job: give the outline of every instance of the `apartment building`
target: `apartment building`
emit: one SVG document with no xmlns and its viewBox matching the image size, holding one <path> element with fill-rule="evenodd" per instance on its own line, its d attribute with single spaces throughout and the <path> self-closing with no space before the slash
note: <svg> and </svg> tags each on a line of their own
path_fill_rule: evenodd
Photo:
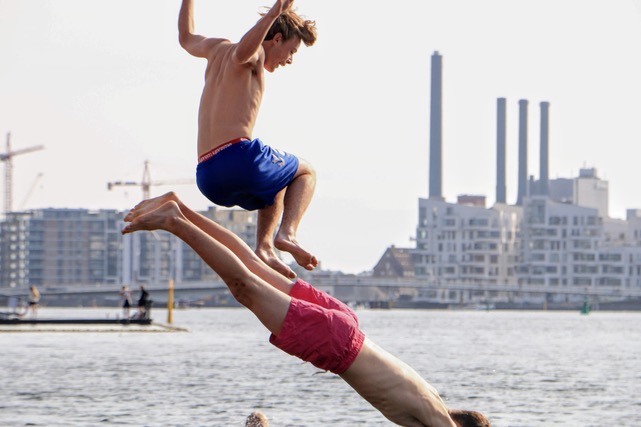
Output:
<svg viewBox="0 0 641 427">
<path fill-rule="evenodd" d="M 419 199 L 419 218 L 413 260 L 416 277 L 424 279 L 427 285 L 450 285 L 454 288 L 465 284 L 488 285 L 506 285 L 514 289 L 542 290 L 546 292 L 523 292 L 519 297 L 532 302 L 540 302 L 546 298 L 548 302 L 575 302 L 581 299 L 583 291 L 599 289 L 617 293 L 625 289 L 641 289 L 641 210 L 629 210 L 624 221 L 601 216 L 604 205 L 598 196 L 605 186 L 598 183 L 593 187 L 598 194 L 583 194 L 591 207 L 556 201 L 547 196 L 536 195 L 524 198 L 522 207 L 499 204 L 487 209 L 479 204 L 448 203 L 438 199 Z M 452 291 L 448 298 L 461 302 L 481 300 L 489 294 L 482 292 Z M 492 298 L 500 300 L 502 295 L 498 292 L 493 292 Z"/>
<path fill-rule="evenodd" d="M 416 237 L 416 247 L 413 251 L 416 277 L 425 279 L 427 285 L 469 285 L 493 285 L 515 283 L 518 252 L 520 245 L 520 229 L 522 213 L 522 207 L 498 204 L 489 209 L 476 203 L 469 204 L 451 203 L 436 199 L 419 199 L 419 220 Z M 454 302 L 472 300 L 475 296 L 466 291 L 455 290 L 448 293 L 446 298 Z"/>
<path fill-rule="evenodd" d="M 125 213 L 113 210 L 62 209 L 50 208 L 21 212 L 9 212 L 0 223 L 0 288 L 26 288 L 31 285 L 47 288 L 128 283 L 132 284 L 167 282 L 170 278 L 177 282 L 190 281 L 206 281 L 215 278 L 214 274 L 190 248 L 174 236 L 162 231 L 121 235 Z M 233 231 L 251 246 L 255 246 L 256 224 L 256 213 L 237 209 L 219 209 L 211 207 L 206 211 L 200 213 Z"/>
<path fill-rule="evenodd" d="M 85 285 L 105 283 L 120 283 L 122 262 L 120 228 L 123 215 L 114 210 L 91 211 L 84 209 L 42 209 L 26 212 L 10 212 L 0 224 L 0 287 L 27 287 L 31 285 L 42 286 Z"/>
</svg>

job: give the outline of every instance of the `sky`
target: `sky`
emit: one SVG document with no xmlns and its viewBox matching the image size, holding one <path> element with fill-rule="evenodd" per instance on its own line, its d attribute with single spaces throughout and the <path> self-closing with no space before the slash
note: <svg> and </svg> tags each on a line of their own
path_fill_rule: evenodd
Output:
<svg viewBox="0 0 641 427">
<path fill-rule="evenodd" d="M 367 0 L 296 0 L 297 12 L 317 22 L 319 37 L 314 47 L 301 47 L 292 65 L 266 74 L 266 90 L 253 137 L 308 160 L 316 168 L 318 181 L 314 198 L 299 228 L 298 241 L 320 258 L 323 268 L 353 273 L 371 270 L 388 246 L 412 247 L 418 218 L 418 199 L 428 196 L 430 61 L 435 50 L 443 56 L 443 196 L 452 203 L 459 194 L 483 194 L 490 206 L 494 203 L 496 182 L 496 98 L 507 97 L 507 203 L 516 202 L 518 143 L 518 99 L 529 100 L 528 173 L 538 177 L 539 102 L 550 102 L 550 178 L 573 178 L 584 167 L 593 167 L 610 185 L 610 216 L 623 219 L 627 208 L 641 208 L 641 51 L 641 0 L 398 0 L 390 3 Z M 212 206 L 193 184 L 177 184 L 195 178 L 197 113 L 206 62 L 187 54 L 177 43 L 178 0 L 0 0 L 0 154 L 5 152 L 5 134 L 10 131 L 13 150 L 43 145 L 45 149 L 13 157 L 13 210 L 47 208 L 129 209 L 143 197 L 140 186 L 107 188 L 108 181 L 141 181 L 145 161 L 149 161 L 153 196 L 174 190 L 195 210 Z M 196 33 L 238 41 L 257 20 L 262 6 L 272 6 L 263 0 L 195 0 Z"/>
</svg>

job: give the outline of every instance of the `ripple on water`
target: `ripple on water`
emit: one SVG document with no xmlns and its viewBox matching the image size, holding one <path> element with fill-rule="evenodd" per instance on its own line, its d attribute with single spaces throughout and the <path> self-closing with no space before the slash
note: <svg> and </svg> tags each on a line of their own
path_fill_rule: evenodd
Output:
<svg viewBox="0 0 641 427">
<path fill-rule="evenodd" d="M 36 425 L 48 427 L 102 425 L 127 426 L 241 426 L 246 416 L 255 409 L 264 411 L 277 427 L 355 426 L 387 426 L 391 424 L 333 374 L 324 373 L 281 352 L 267 342 L 268 332 L 244 309 L 205 309 L 174 312 L 175 324 L 191 328 L 189 333 L 149 334 L 132 333 L 110 334 L 51 333 L 0 335 L 3 352 L 0 369 L 3 385 L 0 389 L 0 426 Z M 638 413 L 641 409 L 641 324 L 638 313 L 594 313 L 584 317 L 576 313 L 532 312 L 466 312 L 398 310 L 357 312 L 366 335 L 411 365 L 439 390 L 449 406 L 480 410 L 489 415 L 496 427 L 601 426 L 606 418 L 609 425 L 638 427 Z M 163 319 L 162 309 L 155 313 Z"/>
</svg>

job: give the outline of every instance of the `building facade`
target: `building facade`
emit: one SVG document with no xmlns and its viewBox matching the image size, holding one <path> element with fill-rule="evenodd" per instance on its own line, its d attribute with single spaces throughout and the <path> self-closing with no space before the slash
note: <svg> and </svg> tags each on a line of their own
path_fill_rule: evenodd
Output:
<svg viewBox="0 0 641 427">
<path fill-rule="evenodd" d="M 520 243 L 521 207 L 501 204 L 488 209 L 473 205 L 448 203 L 442 200 L 428 199 L 419 199 L 419 223 L 417 227 L 416 246 L 413 252 L 416 277 L 424 279 L 428 287 L 442 287 L 466 285 L 502 285 L 516 282 L 516 270 L 518 263 L 518 250 Z M 445 293 L 447 301 L 456 302 L 474 299 L 474 295 L 460 290 Z M 486 298 L 485 292 L 475 296 Z"/>
<path fill-rule="evenodd" d="M 104 283 L 120 283 L 122 262 L 120 230 L 123 215 L 113 210 L 90 211 L 85 209 L 44 209 L 25 212 L 12 212 L 7 214 L 0 227 L 0 286 L 13 288 L 33 285 L 54 287 L 81 284 L 88 285 Z"/>
<path fill-rule="evenodd" d="M 159 231 L 121 235 L 125 213 L 114 210 L 58 209 L 39 209 L 25 212 L 9 212 L 0 223 L 0 288 L 27 288 L 32 285 L 45 288 L 118 284 L 138 284 L 165 283 L 172 278 L 175 282 L 206 281 L 216 277 L 211 269 L 186 244 L 167 232 Z M 256 224 L 256 213 L 237 209 L 218 209 L 212 207 L 200 213 L 233 231 L 251 246 L 255 246 Z"/>
<path fill-rule="evenodd" d="M 573 303 L 584 298 L 583 293 L 601 289 L 615 295 L 630 290 L 641 290 L 641 210 L 628 210 L 626 220 L 618 220 L 607 217 L 608 185 L 596 177 L 596 171 L 586 169 L 575 179 L 550 181 L 550 195 L 533 195 L 523 197 L 522 206 L 499 204 L 487 209 L 479 203 L 469 203 L 469 197 L 459 198 L 458 203 L 448 203 L 439 199 L 419 199 L 419 221 L 413 259 L 416 277 L 425 281 L 427 287 L 440 286 L 455 289 L 446 294 L 450 302 L 478 302 L 491 296 L 494 300 L 509 299 L 515 296 L 533 302 Z M 461 290 L 466 285 L 490 286 L 503 285 L 518 292 L 476 292 Z"/>
</svg>

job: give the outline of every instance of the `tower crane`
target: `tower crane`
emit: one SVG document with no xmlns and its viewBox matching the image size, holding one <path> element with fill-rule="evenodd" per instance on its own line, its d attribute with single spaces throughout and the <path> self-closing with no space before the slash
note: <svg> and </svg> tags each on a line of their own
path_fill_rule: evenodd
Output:
<svg viewBox="0 0 641 427">
<path fill-rule="evenodd" d="M 11 146 L 11 134 L 9 131 L 6 136 L 6 153 L 0 153 L 0 160 L 5 164 L 5 189 L 4 212 L 7 213 L 12 211 L 13 195 L 12 196 L 13 184 L 13 164 L 12 159 L 17 155 L 24 154 L 43 149 L 43 145 L 34 146 L 12 151 Z"/>
<path fill-rule="evenodd" d="M 141 182 L 129 181 L 120 181 L 110 182 L 107 184 L 108 190 L 112 190 L 116 186 L 140 186 L 142 189 L 143 199 L 150 199 L 150 186 L 171 185 L 193 184 L 195 181 L 192 179 L 188 179 L 169 181 L 151 181 L 149 169 L 149 162 L 147 159 L 144 164 L 144 168 L 142 180 Z"/>
</svg>

